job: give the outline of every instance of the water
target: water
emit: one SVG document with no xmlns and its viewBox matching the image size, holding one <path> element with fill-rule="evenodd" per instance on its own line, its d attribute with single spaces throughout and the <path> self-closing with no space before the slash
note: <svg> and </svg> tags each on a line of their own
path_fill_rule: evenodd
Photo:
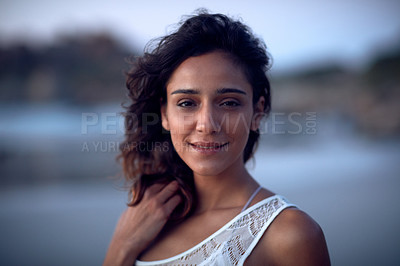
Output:
<svg viewBox="0 0 400 266">
<path fill-rule="evenodd" d="M 253 173 L 264 186 L 284 195 L 308 213 L 321 225 L 325 234 L 333 265 L 400 265 L 398 250 L 400 246 L 400 230 L 398 226 L 400 219 L 400 209 L 396 206 L 400 199 L 398 191 L 400 184 L 399 174 L 400 170 L 399 161 L 400 142 L 374 143 L 365 140 L 353 139 L 332 140 L 321 145 L 307 149 L 291 149 L 260 153 Z"/>
<path fill-rule="evenodd" d="M 0 265 L 100 265 L 103 260 L 107 247 L 119 215 L 123 211 L 127 197 L 126 191 L 121 190 L 117 182 L 107 178 L 116 174 L 120 169 L 114 160 L 116 153 L 109 144 L 120 140 L 117 123 L 108 125 L 108 130 L 115 129 L 115 133 L 104 134 L 104 121 L 117 121 L 118 117 L 110 116 L 102 122 L 101 114 L 120 111 L 113 107 L 101 107 L 83 110 L 61 107 L 32 107 L 26 111 L 15 111 L 12 107 L 2 108 L 0 115 L 0 172 L 1 176 L 0 203 Z M 399 201 L 400 139 L 381 141 L 372 140 L 357 134 L 343 122 L 327 119 L 320 119 L 318 133 L 314 135 L 290 136 L 265 135 L 256 154 L 255 164 L 249 164 L 248 169 L 262 185 L 284 196 L 310 214 L 324 229 L 333 265 L 400 265 L 397 252 L 400 245 L 400 230 L 398 229 L 400 210 L 396 205 Z M 82 112 L 98 114 L 100 123 L 87 127 L 87 134 L 82 134 Z M 90 151 L 81 150 L 86 141 L 89 145 Z M 95 143 L 103 145 L 104 149 L 95 149 Z M 9 112 L 15 112 L 13 118 L 9 118 Z"/>
</svg>

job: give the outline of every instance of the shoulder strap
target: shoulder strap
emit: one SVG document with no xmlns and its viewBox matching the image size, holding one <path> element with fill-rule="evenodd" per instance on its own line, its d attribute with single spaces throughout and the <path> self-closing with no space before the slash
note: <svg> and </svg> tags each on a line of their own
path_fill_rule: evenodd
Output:
<svg viewBox="0 0 400 266">
<path fill-rule="evenodd" d="M 250 204 L 254 198 L 261 189 L 263 187 L 259 186 L 253 193 L 250 197 L 246 204 L 244 206 L 241 211 L 242 212 L 247 209 L 247 208 Z"/>
</svg>

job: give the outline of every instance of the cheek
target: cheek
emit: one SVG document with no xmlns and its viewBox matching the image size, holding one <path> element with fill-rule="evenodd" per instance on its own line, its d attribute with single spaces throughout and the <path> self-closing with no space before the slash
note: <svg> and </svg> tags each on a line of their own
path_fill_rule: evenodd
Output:
<svg viewBox="0 0 400 266">
<path fill-rule="evenodd" d="M 195 118 L 193 114 L 182 113 L 176 112 L 171 112 L 169 117 L 170 117 L 169 121 L 171 134 L 178 135 L 176 136 L 181 135 L 189 133 L 195 126 Z"/>
<path fill-rule="evenodd" d="M 185 140 L 188 135 L 193 131 L 194 125 L 194 116 L 191 114 L 187 114 L 179 112 L 174 112 L 169 109 L 168 115 L 169 119 L 170 131 L 172 143 L 176 151 L 179 153 L 183 152 L 185 148 Z"/>
<path fill-rule="evenodd" d="M 179 134 L 179 130 L 172 130 L 170 131 L 171 139 L 174 149 L 178 152 L 178 155 L 183 149 L 183 144 L 182 142 L 184 138 L 183 136 Z"/>
<path fill-rule="evenodd" d="M 224 121 L 223 125 L 225 129 L 225 132 L 227 132 L 234 135 L 241 135 L 245 134 L 246 135 L 249 133 L 251 124 L 251 113 L 246 112 L 242 112 L 242 113 L 235 114 L 231 114 L 227 116 L 226 117 L 223 121 Z"/>
</svg>

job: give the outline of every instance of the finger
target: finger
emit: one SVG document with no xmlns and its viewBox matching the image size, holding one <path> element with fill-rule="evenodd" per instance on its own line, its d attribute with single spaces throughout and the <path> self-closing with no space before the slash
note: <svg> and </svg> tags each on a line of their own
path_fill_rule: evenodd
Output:
<svg viewBox="0 0 400 266">
<path fill-rule="evenodd" d="M 166 185 L 164 184 L 157 183 L 152 185 L 146 189 L 144 197 L 145 196 L 146 198 L 146 195 L 151 197 L 156 194 L 160 192 Z"/>
<path fill-rule="evenodd" d="M 159 201 L 163 203 L 165 202 L 175 194 L 179 187 L 178 183 L 176 181 L 172 181 L 172 182 L 168 184 L 168 185 L 163 188 L 157 196 Z"/>
<path fill-rule="evenodd" d="M 165 204 L 164 207 L 166 211 L 167 214 L 168 212 L 168 216 L 169 216 L 182 200 L 181 196 L 179 195 L 175 195 L 169 199 Z"/>
</svg>

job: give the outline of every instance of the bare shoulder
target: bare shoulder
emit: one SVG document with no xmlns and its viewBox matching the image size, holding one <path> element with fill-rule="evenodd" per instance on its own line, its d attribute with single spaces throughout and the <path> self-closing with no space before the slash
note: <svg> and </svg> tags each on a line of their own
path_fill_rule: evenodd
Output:
<svg viewBox="0 0 400 266">
<path fill-rule="evenodd" d="M 254 263 L 249 264 L 250 260 L 253 262 L 264 262 L 269 265 L 330 265 L 330 261 L 325 239 L 323 232 L 319 225 L 308 215 L 304 212 L 296 208 L 288 208 L 280 213 L 275 219 L 268 229 L 264 234 L 248 259 L 248 266 Z"/>
</svg>

